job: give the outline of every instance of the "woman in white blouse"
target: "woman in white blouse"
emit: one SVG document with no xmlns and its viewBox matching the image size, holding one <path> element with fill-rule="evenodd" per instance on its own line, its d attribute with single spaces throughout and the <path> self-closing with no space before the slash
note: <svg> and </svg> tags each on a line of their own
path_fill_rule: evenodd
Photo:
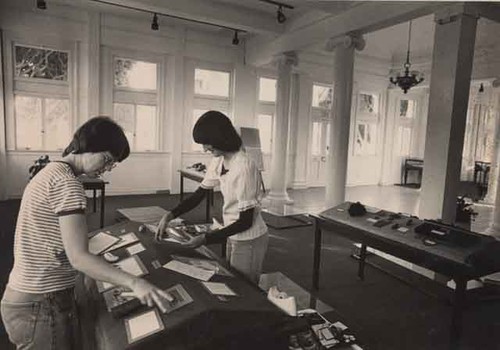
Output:
<svg viewBox="0 0 500 350">
<path fill-rule="evenodd" d="M 223 228 L 193 237 L 190 241 L 183 244 L 188 247 L 195 248 L 205 244 L 219 243 L 227 239 L 227 258 L 231 266 L 238 270 L 255 282 L 258 282 L 268 244 L 268 231 L 260 212 L 260 174 L 255 164 L 242 149 L 242 141 L 228 117 L 217 111 L 208 111 L 201 116 L 195 125 L 193 131 L 193 137 L 195 142 L 203 145 L 204 150 L 212 153 L 213 157 L 208 167 L 204 178 L 200 186 L 195 193 L 163 216 L 156 233 L 156 240 L 161 241 L 168 222 L 196 207 L 208 194 L 211 189 L 219 185 L 223 198 Z"/>
</svg>

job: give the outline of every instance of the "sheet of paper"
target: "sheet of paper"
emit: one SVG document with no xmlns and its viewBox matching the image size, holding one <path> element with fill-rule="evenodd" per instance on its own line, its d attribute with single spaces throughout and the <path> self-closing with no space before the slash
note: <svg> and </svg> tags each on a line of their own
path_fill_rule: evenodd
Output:
<svg viewBox="0 0 500 350">
<path fill-rule="evenodd" d="M 152 334 L 157 332 L 163 329 L 163 326 L 155 310 L 152 310 L 134 317 L 130 318 L 125 321 L 127 323 L 130 337 L 129 342 L 133 342 Z"/>
<path fill-rule="evenodd" d="M 129 232 L 118 237 L 122 240 L 105 250 L 107 251 L 104 252 L 109 252 L 120 248 L 129 245 L 138 241 L 139 241 L 138 237 L 133 232 Z"/>
<path fill-rule="evenodd" d="M 166 214 L 166 210 L 160 207 L 156 206 L 148 206 L 150 207 L 145 207 L 125 208 L 117 209 L 117 211 L 129 219 L 129 220 L 144 223 L 148 223 L 159 222 L 163 215 Z"/>
<path fill-rule="evenodd" d="M 146 273 L 143 269 L 139 262 L 140 261 L 138 257 L 136 256 L 132 256 L 130 257 L 125 259 L 113 265 L 135 276 L 141 276 L 145 274 Z"/>
<path fill-rule="evenodd" d="M 194 278 L 204 281 L 208 281 L 215 273 L 214 271 L 210 271 L 192 266 L 188 264 L 183 263 L 176 260 L 173 260 L 162 266 L 163 267 Z"/>
<path fill-rule="evenodd" d="M 147 249 L 140 243 L 138 243 L 126 248 L 127 252 L 131 255 L 134 255 L 139 253 Z"/>
<path fill-rule="evenodd" d="M 89 251 L 90 253 L 95 255 L 99 254 L 105 250 L 119 241 L 120 241 L 120 238 L 114 236 L 103 232 L 99 232 L 91 238 L 89 240 Z"/>
<path fill-rule="evenodd" d="M 203 285 L 213 294 L 218 295 L 233 296 L 237 295 L 224 283 L 214 282 L 202 282 Z"/>
</svg>

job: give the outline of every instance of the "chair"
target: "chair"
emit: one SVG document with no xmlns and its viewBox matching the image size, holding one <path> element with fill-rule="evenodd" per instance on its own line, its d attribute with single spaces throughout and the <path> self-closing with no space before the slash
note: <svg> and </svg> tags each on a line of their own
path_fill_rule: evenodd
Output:
<svg viewBox="0 0 500 350">
<path fill-rule="evenodd" d="M 418 175 L 418 183 L 416 184 L 420 185 L 422 180 L 423 166 L 424 162 L 423 159 L 415 158 L 407 158 L 404 163 L 402 171 L 403 183 L 405 185 L 407 184 L 407 180 L 408 174 L 411 171 L 416 171 Z"/>
</svg>

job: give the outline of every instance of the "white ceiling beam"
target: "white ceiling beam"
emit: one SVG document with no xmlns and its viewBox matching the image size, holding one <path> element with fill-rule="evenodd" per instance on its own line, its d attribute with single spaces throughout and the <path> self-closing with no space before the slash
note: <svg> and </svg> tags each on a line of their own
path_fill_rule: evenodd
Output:
<svg viewBox="0 0 500 350">
<path fill-rule="evenodd" d="M 446 3 L 440 2 L 436 3 L 430 2 L 366 2 L 351 8 L 335 16 L 331 16 L 312 22 L 307 25 L 301 25 L 298 29 L 289 31 L 273 40 L 263 43 L 256 40 L 249 40 L 247 48 L 247 63 L 259 66 L 266 64 L 277 54 L 284 52 L 304 49 L 318 43 L 325 42 L 330 38 L 355 32 L 361 34 L 371 32 L 429 14 L 446 5 Z"/>
</svg>

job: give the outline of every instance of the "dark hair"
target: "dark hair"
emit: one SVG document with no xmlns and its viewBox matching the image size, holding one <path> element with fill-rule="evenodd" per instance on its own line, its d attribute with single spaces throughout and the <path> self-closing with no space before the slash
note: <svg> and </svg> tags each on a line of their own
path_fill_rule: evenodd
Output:
<svg viewBox="0 0 500 350">
<path fill-rule="evenodd" d="M 219 150 L 227 152 L 236 152 L 242 147 L 242 141 L 240 137 L 228 117 L 219 111 L 208 111 L 201 116 L 196 123 L 193 129 L 193 138 L 196 143 L 210 145 Z"/>
<path fill-rule="evenodd" d="M 62 154 L 63 157 L 71 153 L 80 154 L 90 152 L 94 153 L 101 152 L 110 152 L 116 160 L 120 162 L 128 157 L 130 153 L 129 143 L 122 129 L 118 124 L 108 117 L 102 116 L 98 116 L 90 119 L 78 128 L 78 130 L 74 133 L 73 138 Z"/>
</svg>

